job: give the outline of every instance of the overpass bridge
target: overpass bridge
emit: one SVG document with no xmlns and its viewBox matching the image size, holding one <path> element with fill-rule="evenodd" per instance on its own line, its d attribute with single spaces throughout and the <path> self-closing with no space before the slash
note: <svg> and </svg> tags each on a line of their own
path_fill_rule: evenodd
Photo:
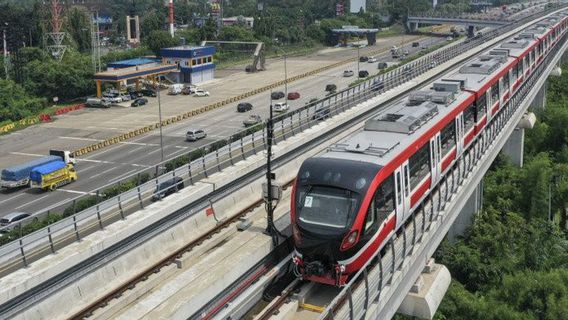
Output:
<svg viewBox="0 0 568 320">
<path fill-rule="evenodd" d="M 460 17 L 429 16 L 408 16 L 407 21 L 407 26 L 408 30 L 413 31 L 417 30 L 419 25 L 438 25 L 443 24 L 458 25 L 462 25 L 467 26 L 468 30 L 468 36 L 472 37 L 474 34 L 475 27 L 482 27 L 497 28 L 501 27 L 510 23 L 511 22 L 503 20 L 481 19 L 476 19 Z"/>
<path fill-rule="evenodd" d="M 81 305 L 70 306 L 68 310 L 53 310 L 53 304 L 67 301 L 79 291 L 82 303 L 94 301 L 100 298 L 102 290 L 109 290 L 108 285 L 121 285 L 134 271 L 133 256 L 143 250 L 146 262 L 163 259 L 164 255 L 186 238 L 179 237 L 179 233 L 193 236 L 195 226 L 206 229 L 230 217 L 223 209 L 234 207 L 259 190 L 258 178 L 263 172 L 263 151 L 266 144 L 266 135 L 260 132 L 249 136 L 242 136 L 223 148 L 180 167 L 126 195 L 121 195 L 97 206 L 89 212 L 81 212 L 60 224 L 0 249 L 2 261 L 14 261 L 28 267 L 13 271 L 2 279 L 8 284 L 0 290 L 0 314 L 7 317 L 41 314 L 47 317 L 61 317 L 53 312 L 68 312 L 73 315 Z M 492 123 L 494 135 L 492 144 L 476 141 L 475 146 L 467 151 L 465 159 L 454 167 L 450 178 L 442 182 L 424 207 L 417 211 L 402 233 L 391 241 L 377 268 L 359 275 L 365 285 L 352 283 L 335 299 L 322 317 L 334 314 L 336 318 L 351 318 L 365 313 L 367 318 L 384 319 L 393 314 L 422 269 L 425 262 L 451 225 L 461 216 L 459 212 L 475 212 L 477 202 L 470 195 L 477 192 L 482 173 L 522 115 L 524 106 L 518 106 L 530 98 L 552 69 L 565 47 L 566 38 L 562 38 L 544 64 L 511 100 L 502 114 L 506 114 Z M 376 107 L 395 99 L 435 77 L 439 76 L 458 63 L 468 59 L 487 46 L 508 36 L 515 26 L 510 26 L 491 32 L 476 40 L 440 50 L 410 64 L 410 72 L 401 69 L 379 76 L 385 87 L 377 90 L 373 79 L 323 100 L 302 110 L 280 117 L 276 123 L 278 144 L 276 166 L 282 166 L 279 175 L 291 172 L 303 153 L 314 148 L 316 140 L 320 141 L 347 130 L 376 112 Z M 180 176 L 193 185 L 179 197 L 145 209 L 141 199 L 152 196 L 156 184 L 174 176 Z M 122 217 L 124 208 L 133 204 L 144 208 L 142 214 L 125 222 L 132 230 L 121 230 L 107 223 L 111 218 Z M 321 124 L 312 118 L 317 107 L 328 107 L 335 117 Z M 95 237 L 83 239 L 86 230 L 99 228 L 105 231 Z M 111 271 L 113 281 L 104 288 L 95 287 L 110 276 L 101 274 Z M 59 252 L 33 264 L 34 256 L 55 251 Z M 63 234 L 67 243 L 76 241 L 64 249 L 56 241 Z M 291 144 L 296 150 L 288 155 L 286 146 Z M 439 64 L 438 68 L 430 69 L 432 62 Z M 166 242 L 156 244 L 161 236 Z M 293 166 L 284 169 L 285 162 Z M 190 226 L 184 225 L 184 221 L 192 222 Z"/>
</svg>

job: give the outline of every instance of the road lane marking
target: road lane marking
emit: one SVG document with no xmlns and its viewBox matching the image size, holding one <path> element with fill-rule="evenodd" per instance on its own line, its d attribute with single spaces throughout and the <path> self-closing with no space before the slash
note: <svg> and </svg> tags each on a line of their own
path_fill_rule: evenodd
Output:
<svg viewBox="0 0 568 320">
<path fill-rule="evenodd" d="M 98 173 L 94 175 L 89 177 L 88 179 L 91 179 L 99 176 L 109 172 L 113 170 L 117 169 L 117 167 L 113 167 Z"/>
<path fill-rule="evenodd" d="M 29 156 L 38 157 L 43 157 L 46 155 L 36 154 L 25 153 L 17 152 L 10 152 L 10 154 L 17 155 Z"/>
<path fill-rule="evenodd" d="M 141 146 L 136 148 L 135 148 L 127 152 L 127 153 L 131 154 L 129 153 L 133 153 L 138 151 L 146 147 L 142 146 Z"/>
<path fill-rule="evenodd" d="M 60 136 L 57 138 L 64 139 L 74 140 L 87 141 L 92 141 L 99 142 L 104 140 L 91 138 L 76 137 L 72 137 Z"/>
<path fill-rule="evenodd" d="M 162 149 L 161 148 L 157 148 L 157 149 L 146 154 L 148 155 L 158 152 Z"/>
<path fill-rule="evenodd" d="M 110 180 L 109 181 L 108 179 L 109 183 L 113 183 L 137 171 L 139 171 L 138 169 L 135 169 L 131 170 Z"/>
<path fill-rule="evenodd" d="M 185 151 L 185 149 L 182 149 L 178 150 L 172 153 L 169 154 L 164 158 L 168 159 L 172 156 L 176 154 L 177 154 L 181 153 Z"/>
<path fill-rule="evenodd" d="M 48 194 L 44 195 L 44 196 L 32 201 L 26 203 L 20 206 L 15 208 L 15 210 L 17 210 L 21 208 L 36 202 L 41 200 L 49 196 L 49 194 Z"/>
<path fill-rule="evenodd" d="M 130 142 L 120 142 L 119 144 L 131 145 L 146 146 L 159 146 L 159 144 L 150 143 L 146 143 Z"/>
<path fill-rule="evenodd" d="M 79 191 L 75 190 L 66 189 L 58 188 L 60 189 L 56 189 L 56 191 L 65 192 L 74 194 L 87 195 L 96 195 L 96 193 Z M 55 203 L 57 204 L 51 206 L 51 207 L 55 207 L 55 206 L 60 204 L 64 202 L 68 202 L 70 200 L 66 199 L 68 200 L 64 200 L 59 203 Z"/>
<path fill-rule="evenodd" d="M 10 200 L 12 200 L 19 197 L 24 195 L 24 193 L 21 193 L 17 195 L 9 198 L 2 201 L 0 201 L 0 204 L 6 202 Z"/>
</svg>

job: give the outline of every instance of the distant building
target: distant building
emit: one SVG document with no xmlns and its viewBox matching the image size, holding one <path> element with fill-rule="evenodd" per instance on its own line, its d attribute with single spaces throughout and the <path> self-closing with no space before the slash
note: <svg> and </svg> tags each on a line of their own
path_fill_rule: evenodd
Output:
<svg viewBox="0 0 568 320">
<path fill-rule="evenodd" d="M 350 3 L 350 13 L 356 13 L 360 12 L 361 9 L 363 9 L 363 11 L 366 11 L 366 0 L 351 0 Z"/>
<path fill-rule="evenodd" d="M 224 26 L 233 25 L 239 23 L 243 23 L 245 27 L 252 29 L 254 25 L 254 18 L 252 17 L 234 16 L 236 17 L 230 17 L 221 19 Z"/>
<path fill-rule="evenodd" d="M 198 46 L 189 46 L 185 45 L 181 46 L 161 49 L 162 64 L 167 65 L 177 65 L 178 71 L 170 73 L 167 78 L 177 83 L 187 83 L 196 84 L 214 79 L 214 73 L 215 65 L 213 61 L 213 56 L 215 53 L 215 47 L 209 46 L 202 47 Z"/>
</svg>

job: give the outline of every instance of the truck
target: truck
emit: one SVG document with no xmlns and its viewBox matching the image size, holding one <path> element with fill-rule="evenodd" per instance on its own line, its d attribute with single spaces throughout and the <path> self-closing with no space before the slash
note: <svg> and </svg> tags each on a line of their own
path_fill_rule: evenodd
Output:
<svg viewBox="0 0 568 320">
<path fill-rule="evenodd" d="M 67 164 L 62 161 L 55 161 L 34 168 L 30 173 L 30 186 L 33 188 L 39 188 L 45 191 L 53 191 L 58 187 L 72 182 L 77 180 L 77 174 L 73 164 Z"/>
<path fill-rule="evenodd" d="M 37 159 L 18 165 L 8 168 L 2 170 L 0 178 L 0 188 L 12 189 L 27 186 L 30 184 L 30 174 L 33 169 L 39 166 L 58 161 L 63 161 L 74 165 L 76 162 L 72 152 L 68 151 L 50 150 L 48 156 Z"/>
<path fill-rule="evenodd" d="M 184 87 L 184 85 L 182 84 L 171 84 L 169 88 L 169 92 L 167 92 L 171 95 L 177 95 L 181 93 Z"/>
</svg>

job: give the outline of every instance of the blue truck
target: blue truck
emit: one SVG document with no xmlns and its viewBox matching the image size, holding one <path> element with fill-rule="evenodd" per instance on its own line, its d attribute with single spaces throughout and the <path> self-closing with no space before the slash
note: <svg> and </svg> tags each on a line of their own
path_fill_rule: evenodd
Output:
<svg viewBox="0 0 568 320">
<path fill-rule="evenodd" d="M 35 168 L 50 163 L 60 161 L 70 164 L 75 164 L 76 162 L 71 151 L 66 151 L 50 150 L 50 155 L 8 168 L 2 170 L 0 178 L 0 188 L 11 189 L 30 185 L 30 173 Z"/>
</svg>

